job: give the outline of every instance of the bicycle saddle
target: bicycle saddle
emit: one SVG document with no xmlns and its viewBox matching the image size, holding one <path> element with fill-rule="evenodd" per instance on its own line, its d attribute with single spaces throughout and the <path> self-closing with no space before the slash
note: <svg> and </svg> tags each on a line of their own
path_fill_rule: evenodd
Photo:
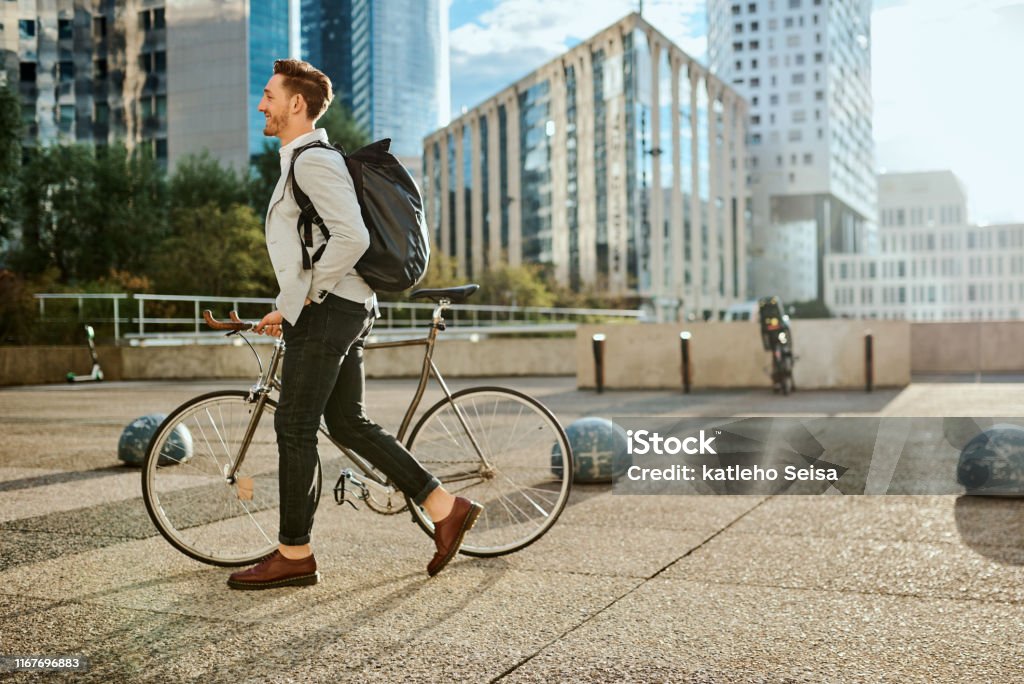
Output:
<svg viewBox="0 0 1024 684">
<path fill-rule="evenodd" d="M 470 296 L 478 290 L 480 286 L 476 284 L 465 285 L 447 288 L 425 289 L 418 289 L 413 291 L 408 297 L 412 300 L 426 298 L 431 300 L 436 303 L 443 298 L 449 299 L 451 303 L 456 304 L 465 302 Z"/>
</svg>

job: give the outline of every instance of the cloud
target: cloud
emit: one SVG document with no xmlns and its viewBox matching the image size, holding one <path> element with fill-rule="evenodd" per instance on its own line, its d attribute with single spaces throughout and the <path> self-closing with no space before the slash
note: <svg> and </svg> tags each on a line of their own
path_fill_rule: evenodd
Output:
<svg viewBox="0 0 1024 684">
<path fill-rule="evenodd" d="M 497 0 L 491 9 L 480 14 L 475 20 L 453 29 L 450 34 L 452 86 L 452 112 L 457 115 L 462 107 L 472 107 L 564 52 L 573 45 L 588 38 L 635 10 L 638 4 L 631 0 Z M 707 47 L 703 27 L 704 0 L 648 0 L 644 5 L 644 18 L 690 54 L 701 59 Z"/>
<path fill-rule="evenodd" d="M 1015 67 L 1024 63 L 1024 3 L 1009 3 L 1005 0 L 907 0 L 900 5 L 888 5 L 872 13 L 872 87 L 874 102 L 874 130 L 878 166 L 889 171 L 951 169 L 967 185 L 971 220 L 981 222 L 1024 221 L 1024 194 L 1020 190 L 1020 160 L 1024 158 L 1024 135 L 1020 135 L 1020 112 L 1024 110 L 1024 91 L 1016 87 Z"/>
</svg>

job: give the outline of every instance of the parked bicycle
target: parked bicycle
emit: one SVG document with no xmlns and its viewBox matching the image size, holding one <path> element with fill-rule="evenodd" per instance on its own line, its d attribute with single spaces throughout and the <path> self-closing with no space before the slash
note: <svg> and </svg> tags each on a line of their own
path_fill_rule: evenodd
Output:
<svg viewBox="0 0 1024 684">
<path fill-rule="evenodd" d="M 452 392 L 432 359 L 438 333 L 445 331 L 444 311 L 467 300 L 478 288 L 477 284 L 458 287 L 414 290 L 410 299 L 429 299 L 435 303 L 429 333 L 422 339 L 368 343 L 366 349 L 424 346 L 424 355 L 418 383 L 396 435 L 429 471 L 437 476 L 449 491 L 476 499 L 485 510 L 465 539 L 460 553 L 482 557 L 503 555 L 524 548 L 544 535 L 558 519 L 569 497 L 574 469 L 572 452 L 564 430 L 550 410 L 532 396 L 510 388 L 480 385 Z M 280 390 L 279 371 L 286 345 L 278 338 L 266 366 L 253 349 L 260 367 L 259 379 L 248 391 L 222 390 L 195 397 L 176 408 L 160 426 L 150 442 L 141 474 L 145 505 L 157 529 L 176 549 L 201 562 L 226 567 L 250 565 L 278 547 L 278 453 L 272 415 L 278 406 L 271 393 Z M 333 440 L 321 423 L 320 464 L 315 482 L 318 504 L 324 471 L 340 473 L 333 490 L 336 504 L 361 504 L 382 515 L 406 511 L 426 534 L 434 534 L 430 516 L 399 491 L 364 458 Z M 207 311 L 203 313 L 208 326 L 235 336 L 251 330 L 257 321 L 243 321 L 232 311 L 230 323 L 217 320 Z M 422 414 L 409 431 L 431 375 L 445 395 Z"/>
<path fill-rule="evenodd" d="M 795 389 L 793 378 L 793 369 L 794 357 L 792 351 L 792 336 L 789 324 L 789 317 L 783 313 L 783 306 L 778 297 L 761 298 L 758 303 L 760 326 L 763 346 L 766 351 L 770 351 L 772 360 L 771 373 L 773 392 L 787 395 Z"/>
</svg>

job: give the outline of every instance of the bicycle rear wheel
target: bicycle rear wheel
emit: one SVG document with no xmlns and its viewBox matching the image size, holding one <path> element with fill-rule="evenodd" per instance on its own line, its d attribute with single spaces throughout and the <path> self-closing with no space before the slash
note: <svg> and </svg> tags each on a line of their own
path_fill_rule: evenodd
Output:
<svg viewBox="0 0 1024 684">
<path fill-rule="evenodd" d="M 201 562 L 228 567 L 249 565 L 272 552 L 278 545 L 279 513 L 278 454 L 273 417 L 277 402 L 267 399 L 234 482 L 228 481 L 226 474 L 238 454 L 256 404 L 249 401 L 247 391 L 216 391 L 195 398 L 178 407 L 160 426 L 150 442 L 142 471 L 143 494 L 147 510 L 160 533 L 178 550 Z M 315 493 L 319 499 L 321 476 L 318 468 Z M 245 485 L 252 484 L 250 495 Z"/>
<path fill-rule="evenodd" d="M 498 556 L 524 548 L 544 535 L 556 521 L 568 500 L 574 471 L 570 445 L 562 427 L 548 409 L 535 399 L 518 391 L 497 387 L 477 387 L 459 391 L 428 409 L 410 435 L 406 445 L 426 469 L 438 477 L 450 492 L 476 500 L 484 506 L 483 512 L 465 538 L 461 553 L 473 556 Z M 409 506 L 417 523 L 432 537 L 433 524 L 425 512 L 409 500 Z"/>
</svg>

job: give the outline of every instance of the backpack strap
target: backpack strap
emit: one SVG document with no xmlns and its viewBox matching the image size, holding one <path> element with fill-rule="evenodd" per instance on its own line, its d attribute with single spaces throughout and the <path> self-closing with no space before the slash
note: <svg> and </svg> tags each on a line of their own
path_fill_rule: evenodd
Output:
<svg viewBox="0 0 1024 684">
<path fill-rule="evenodd" d="M 310 270 L 314 264 L 321 258 L 330 237 L 330 233 L 309 197 L 301 190 L 294 173 L 295 164 L 300 154 L 308 149 L 317 147 L 336 151 L 344 155 L 343 151 L 321 141 L 315 141 L 295 149 L 291 160 L 288 178 L 292 186 L 293 193 L 300 210 L 300 215 L 296 225 L 303 245 L 302 256 L 304 270 Z M 308 250 L 313 247 L 313 238 L 312 225 L 318 226 L 326 242 L 310 257 Z"/>
</svg>

